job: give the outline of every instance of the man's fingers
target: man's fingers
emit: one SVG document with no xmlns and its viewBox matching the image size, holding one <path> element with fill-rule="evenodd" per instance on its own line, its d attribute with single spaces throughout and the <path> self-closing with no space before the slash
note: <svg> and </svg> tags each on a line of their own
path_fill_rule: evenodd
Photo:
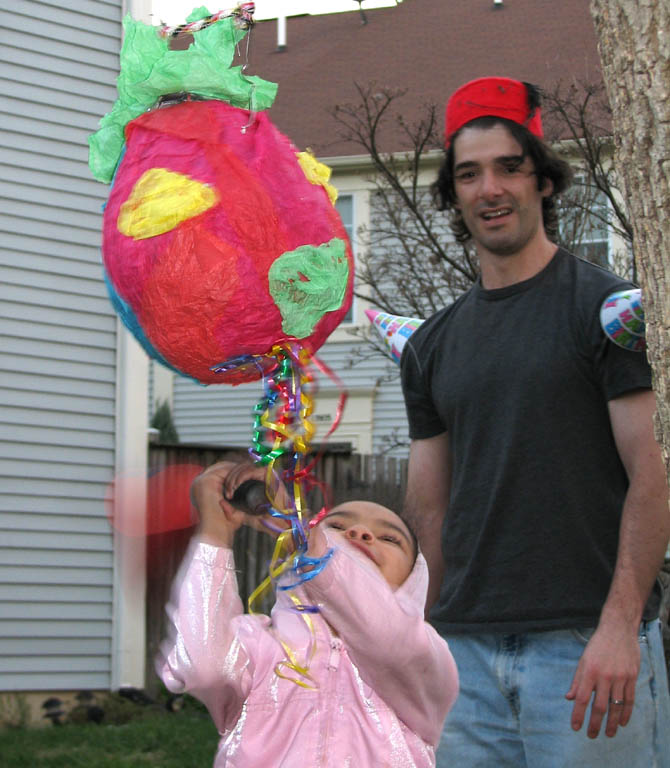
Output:
<svg viewBox="0 0 670 768">
<path fill-rule="evenodd" d="M 633 710 L 635 698 L 635 680 L 629 680 L 625 686 L 621 683 L 610 686 L 609 684 L 603 686 L 593 695 L 593 685 L 587 685 L 583 678 L 577 683 L 577 676 L 565 698 L 575 701 L 571 719 L 571 725 L 574 730 L 579 730 L 583 724 L 586 711 L 591 702 L 591 708 L 587 731 L 588 737 L 594 739 L 598 736 L 604 719 L 607 715 L 605 734 L 609 737 L 614 737 L 619 726 L 624 727 L 629 721 Z"/>
<path fill-rule="evenodd" d="M 616 733 L 618 726 L 623 725 L 622 718 L 626 704 L 623 686 L 613 686 L 610 693 L 609 708 L 608 716 L 605 733 L 609 737 L 613 737 Z"/>
<path fill-rule="evenodd" d="M 584 720 L 586 709 L 590 701 L 593 685 L 589 686 L 585 684 L 583 679 L 582 664 L 580 660 L 569 690 L 566 695 L 566 699 L 574 701 L 574 704 L 571 719 L 571 727 L 577 731 L 582 727 Z"/>
<path fill-rule="evenodd" d="M 576 731 L 580 730 L 583 724 L 586 710 L 588 703 L 588 699 L 586 702 L 576 699 L 573 709 L 571 720 L 571 727 Z"/>
<path fill-rule="evenodd" d="M 577 731 L 582 727 L 584 720 L 586 710 L 591 698 L 591 694 L 590 691 L 582 693 L 579 687 L 573 690 L 574 685 L 566 697 L 574 701 L 574 704 L 571 719 L 571 727 Z"/>
<path fill-rule="evenodd" d="M 629 679 L 626 684 L 623 695 L 624 703 L 620 719 L 620 725 L 623 726 L 627 725 L 631 717 L 635 701 L 635 696 L 636 680 L 631 680 Z"/>
<path fill-rule="evenodd" d="M 604 686 L 597 690 L 591 708 L 591 714 L 588 725 L 587 734 L 589 738 L 595 739 L 599 734 L 602 722 L 609 709 L 609 686 Z M 614 731 L 618 725 L 619 714 L 616 710 L 616 725 L 614 725 Z"/>
</svg>

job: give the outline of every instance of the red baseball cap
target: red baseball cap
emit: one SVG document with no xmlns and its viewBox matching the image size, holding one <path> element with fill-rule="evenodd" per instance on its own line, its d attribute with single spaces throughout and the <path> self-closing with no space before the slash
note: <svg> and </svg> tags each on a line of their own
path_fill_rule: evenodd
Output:
<svg viewBox="0 0 670 768">
<path fill-rule="evenodd" d="M 464 125 L 477 118 L 487 116 L 501 117 L 525 126 L 534 135 L 543 139 L 543 133 L 540 107 L 530 110 L 526 85 L 520 81 L 501 77 L 484 77 L 466 83 L 453 93 L 446 106 L 446 147 L 450 144 L 452 136 Z"/>
</svg>

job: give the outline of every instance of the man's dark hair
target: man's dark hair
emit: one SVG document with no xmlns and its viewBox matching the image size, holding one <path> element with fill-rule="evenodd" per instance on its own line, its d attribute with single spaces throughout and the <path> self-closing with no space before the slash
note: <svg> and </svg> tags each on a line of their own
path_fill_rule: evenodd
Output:
<svg viewBox="0 0 670 768">
<path fill-rule="evenodd" d="M 456 198 L 453 173 L 454 163 L 454 142 L 463 130 L 470 127 L 489 129 L 498 124 L 503 125 L 520 146 L 524 158 L 528 157 L 533 164 L 537 179 L 538 189 L 542 189 L 548 179 L 553 185 L 552 194 L 542 199 L 543 224 L 548 237 L 555 238 L 558 231 L 558 215 L 556 201 L 556 196 L 566 190 L 572 182 L 573 174 L 571 166 L 543 141 L 529 132 L 525 127 L 515 122 L 496 116 L 486 116 L 475 119 L 463 126 L 452 136 L 436 180 L 430 188 L 438 210 L 450 210 L 450 226 L 458 243 L 464 243 L 472 237 L 464 222 L 460 211 L 455 208 Z"/>
</svg>

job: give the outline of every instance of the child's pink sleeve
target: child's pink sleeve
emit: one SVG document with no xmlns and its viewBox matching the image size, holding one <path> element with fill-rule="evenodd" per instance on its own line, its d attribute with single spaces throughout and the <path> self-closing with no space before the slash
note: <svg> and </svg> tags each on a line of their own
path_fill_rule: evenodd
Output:
<svg viewBox="0 0 670 768">
<path fill-rule="evenodd" d="M 358 667 L 362 677 L 393 710 L 406 725 L 426 742 L 434 746 L 438 743 L 443 723 L 458 694 L 458 677 L 456 665 L 446 642 L 423 618 L 423 605 L 407 610 L 381 575 L 375 572 L 358 558 L 337 548 L 329 563 L 318 576 L 304 585 L 311 602 L 317 605 L 325 619 L 342 636 L 352 660 Z"/>
<path fill-rule="evenodd" d="M 243 608 L 238 591 L 232 550 L 195 542 L 192 546 L 174 583 L 171 601 L 167 608 L 171 631 L 156 665 L 158 673 L 169 690 L 175 693 L 188 692 L 202 701 L 207 707 L 218 729 L 223 731 L 236 721 L 250 688 L 253 670 L 249 650 L 252 634 L 247 626 L 242 626 Z"/>
</svg>

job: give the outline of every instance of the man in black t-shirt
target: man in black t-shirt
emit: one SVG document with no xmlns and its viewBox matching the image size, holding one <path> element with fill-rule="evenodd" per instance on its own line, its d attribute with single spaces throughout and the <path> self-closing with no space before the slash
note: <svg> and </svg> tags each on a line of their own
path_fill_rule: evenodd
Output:
<svg viewBox="0 0 670 768">
<path fill-rule="evenodd" d="M 667 482 L 651 421 L 655 406 L 649 367 L 644 354 L 620 348 L 604 336 L 598 314 L 605 297 L 631 284 L 558 248 L 553 241 L 557 224 L 555 197 L 570 185 L 570 168 L 542 140 L 539 92 L 533 86 L 504 78 L 482 78 L 458 89 L 447 104 L 447 153 L 434 189 L 459 242 L 474 241 L 482 275 L 470 291 L 424 323 L 407 342 L 400 365 L 412 440 L 406 506 L 420 530 L 421 546 L 431 570 L 430 617 L 449 642 L 459 668 L 462 693 L 446 724 L 437 766 L 598 766 L 629 768 L 670 765 L 670 703 L 663 659 L 656 581 L 670 534 Z"/>
</svg>

